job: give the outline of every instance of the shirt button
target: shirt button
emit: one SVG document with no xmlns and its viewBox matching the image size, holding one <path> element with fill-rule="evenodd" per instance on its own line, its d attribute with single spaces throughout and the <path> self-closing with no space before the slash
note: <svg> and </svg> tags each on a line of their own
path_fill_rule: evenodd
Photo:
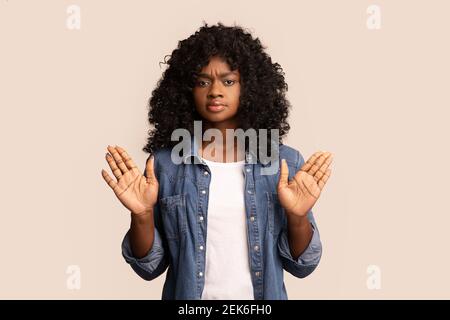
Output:
<svg viewBox="0 0 450 320">
<path fill-rule="evenodd" d="M 202 245 L 198 248 L 201 250 L 205 249 L 204 248 Z"/>
<path fill-rule="evenodd" d="M 199 277 L 201 277 L 203 276 L 203 272 L 199 272 L 198 276 L 199 274 Z"/>
<path fill-rule="evenodd" d="M 203 219 L 203 216 L 200 216 L 199 219 L 201 221 L 203 221 L 204 217 Z"/>
<path fill-rule="evenodd" d="M 253 217 L 252 215 L 250 218 L 251 221 L 254 221 L 255 219 L 254 215 Z"/>
<path fill-rule="evenodd" d="M 249 168 L 247 168 L 246 171 L 249 172 L 252 170 Z"/>
<path fill-rule="evenodd" d="M 200 191 L 203 193 L 201 194 L 206 194 L 206 191 L 204 190 Z"/>
<path fill-rule="evenodd" d="M 246 191 L 250 194 L 252 194 L 252 191 L 250 190 Z"/>
<path fill-rule="evenodd" d="M 258 277 L 260 276 L 260 272 L 258 270 L 256 273 L 255 271 L 255 276 Z"/>
<path fill-rule="evenodd" d="M 208 175 L 208 171 L 204 171 L 204 175 Z"/>
<path fill-rule="evenodd" d="M 258 251 L 259 250 L 259 246 L 257 245 L 255 245 L 254 248 L 255 251 Z"/>
</svg>

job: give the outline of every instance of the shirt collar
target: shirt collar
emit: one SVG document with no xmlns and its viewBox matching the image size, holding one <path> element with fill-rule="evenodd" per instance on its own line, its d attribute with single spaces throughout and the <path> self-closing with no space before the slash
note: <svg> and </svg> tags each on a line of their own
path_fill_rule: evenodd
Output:
<svg viewBox="0 0 450 320">
<path fill-rule="evenodd" d="M 200 143 L 199 139 L 195 139 L 195 135 L 191 135 L 191 147 L 187 154 L 183 156 L 182 162 L 186 164 L 190 163 L 189 162 L 188 159 L 191 157 L 198 159 L 198 163 L 206 164 L 199 155 L 198 148 L 198 144 Z M 270 162 L 266 164 L 261 163 L 254 152 L 251 150 L 246 150 L 245 153 L 245 164 L 250 164 L 254 163 L 254 159 L 257 159 L 257 163 L 259 163 L 264 167 L 269 166 Z M 196 163 L 194 159 L 194 162 L 190 162 L 191 163 Z"/>
</svg>

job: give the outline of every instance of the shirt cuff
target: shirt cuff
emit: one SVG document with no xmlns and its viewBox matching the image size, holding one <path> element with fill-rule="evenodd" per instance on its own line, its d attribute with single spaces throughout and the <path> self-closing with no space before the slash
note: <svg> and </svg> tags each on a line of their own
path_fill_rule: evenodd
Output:
<svg viewBox="0 0 450 320">
<path fill-rule="evenodd" d="M 313 266 L 318 265 L 321 257 L 322 251 L 322 247 L 320 239 L 319 233 L 314 224 L 315 223 L 311 223 L 312 231 L 313 232 L 311 240 L 308 246 L 296 261 L 292 256 L 290 250 L 287 232 L 286 228 L 283 232 L 282 232 L 278 243 L 279 249 L 281 256 L 287 259 L 295 264 L 305 266 Z"/>
<path fill-rule="evenodd" d="M 122 242 L 122 254 L 126 262 L 130 264 L 137 273 L 142 276 L 141 272 L 148 276 L 155 272 L 160 264 L 164 258 L 164 250 L 163 246 L 162 239 L 157 229 L 155 227 L 154 239 L 152 247 L 149 251 L 144 257 L 140 258 L 134 257 L 131 249 L 130 240 L 130 230 L 128 230 Z"/>
</svg>

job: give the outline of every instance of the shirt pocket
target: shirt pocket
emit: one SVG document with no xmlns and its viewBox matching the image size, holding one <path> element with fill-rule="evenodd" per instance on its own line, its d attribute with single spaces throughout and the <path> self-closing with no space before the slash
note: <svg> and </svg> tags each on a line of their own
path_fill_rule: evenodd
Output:
<svg viewBox="0 0 450 320">
<path fill-rule="evenodd" d="M 160 199 L 160 203 L 162 214 L 162 219 L 165 233 L 167 240 L 179 240 L 181 236 L 186 234 L 186 202 L 184 194 L 174 195 L 165 197 Z"/>
<path fill-rule="evenodd" d="M 268 212 L 267 216 L 268 220 L 268 227 L 269 231 L 273 236 L 277 238 L 279 234 L 282 229 L 284 221 L 283 217 L 284 213 L 281 205 L 278 198 L 278 193 L 266 192 L 267 204 Z"/>
</svg>

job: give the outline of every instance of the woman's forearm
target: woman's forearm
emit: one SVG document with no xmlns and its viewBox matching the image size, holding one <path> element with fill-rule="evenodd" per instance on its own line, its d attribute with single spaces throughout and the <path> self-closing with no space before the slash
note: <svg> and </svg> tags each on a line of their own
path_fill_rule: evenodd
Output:
<svg viewBox="0 0 450 320">
<path fill-rule="evenodd" d="M 139 214 L 131 213 L 130 239 L 131 247 L 134 257 L 138 258 L 142 258 L 149 252 L 152 247 L 154 239 L 154 217 L 153 210 Z"/>
<path fill-rule="evenodd" d="M 292 214 L 288 214 L 287 218 L 288 224 L 288 235 L 289 245 L 292 257 L 297 260 L 302 253 L 303 253 L 308 246 L 311 240 L 313 231 L 311 225 L 307 216 L 302 217 L 298 217 Z"/>
</svg>

